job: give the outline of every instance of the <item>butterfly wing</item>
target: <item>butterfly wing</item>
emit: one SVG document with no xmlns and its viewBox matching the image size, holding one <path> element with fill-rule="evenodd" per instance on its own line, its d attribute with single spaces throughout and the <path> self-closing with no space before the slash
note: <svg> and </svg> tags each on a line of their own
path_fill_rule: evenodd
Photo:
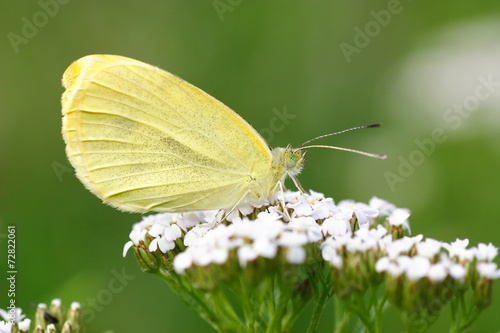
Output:
<svg viewBox="0 0 500 333">
<path fill-rule="evenodd" d="M 231 208 L 248 192 L 250 180 L 261 176 L 267 172 L 273 156 L 264 139 L 240 116 L 223 104 L 209 95 L 179 78 L 156 67 L 125 57 L 109 55 L 90 55 L 77 60 L 66 71 L 63 78 L 63 84 L 66 89 L 62 97 L 63 131 L 68 158 L 76 170 L 77 175 L 87 188 L 105 202 L 122 210 L 136 212 L 158 211 L 175 212 L 224 208 Z"/>
</svg>

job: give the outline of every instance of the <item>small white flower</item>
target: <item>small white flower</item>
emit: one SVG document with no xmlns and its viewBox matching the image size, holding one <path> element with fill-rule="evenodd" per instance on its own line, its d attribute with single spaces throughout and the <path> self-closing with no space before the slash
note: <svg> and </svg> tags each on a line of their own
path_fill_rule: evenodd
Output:
<svg viewBox="0 0 500 333">
<path fill-rule="evenodd" d="M 245 245 L 238 248 L 237 253 L 238 259 L 241 266 L 244 267 L 246 266 L 248 262 L 255 260 L 258 256 L 257 252 L 255 251 L 253 247 L 248 245 Z"/>
<path fill-rule="evenodd" d="M 379 259 L 375 265 L 375 270 L 380 273 L 385 272 L 391 276 L 396 277 L 398 277 L 403 274 L 404 270 L 401 266 L 393 261 L 387 257 L 384 257 Z"/>
<path fill-rule="evenodd" d="M 476 250 L 475 251 L 475 257 L 480 261 L 485 261 L 489 262 L 493 261 L 498 254 L 498 248 L 496 247 L 491 243 L 487 244 L 481 243 L 479 243 Z"/>
<path fill-rule="evenodd" d="M 279 245 L 286 247 L 302 246 L 303 245 L 307 244 L 308 242 L 307 236 L 303 233 L 299 233 L 292 231 L 284 231 L 279 239 Z"/>
<path fill-rule="evenodd" d="M 479 262 L 476 267 L 479 275 L 486 278 L 491 279 L 496 279 L 500 278 L 500 270 L 498 269 L 497 268 L 497 264 L 492 262 Z"/>
<path fill-rule="evenodd" d="M 473 260 L 476 253 L 476 251 L 474 248 L 470 249 L 465 248 L 469 245 L 469 239 L 460 240 L 458 239 L 450 244 L 444 243 L 442 245 L 448 252 L 450 258 L 458 258 L 460 262 L 471 261 Z"/>
<path fill-rule="evenodd" d="M 230 214 L 225 216 L 226 220 L 231 221 L 233 221 L 236 217 L 245 216 L 246 216 L 252 212 L 255 208 L 255 207 L 252 203 L 248 202 L 243 202 L 238 205 L 238 206 L 234 208 Z"/>
<path fill-rule="evenodd" d="M 355 237 L 351 238 L 351 240 L 347 243 L 346 248 L 349 252 L 365 252 L 371 249 L 373 249 L 377 247 L 377 240 L 373 238 L 369 237 L 365 234 L 361 233 L 358 236 L 358 233 L 365 229 L 359 229 L 356 233 Z"/>
<path fill-rule="evenodd" d="M 24 331 L 28 332 L 30 328 L 30 326 L 31 320 L 27 318 L 19 322 L 19 329 L 20 331 Z"/>
<path fill-rule="evenodd" d="M 382 251 L 386 253 L 388 245 L 389 246 L 393 242 L 391 234 L 386 234 L 386 235 L 379 239 L 377 243 L 378 243 L 378 248 Z M 385 231 L 385 228 L 384 229 Z"/>
<path fill-rule="evenodd" d="M 394 259 L 401 255 L 402 254 L 408 254 L 410 250 L 414 245 L 415 243 L 412 239 L 405 237 L 406 238 L 398 239 L 396 240 L 386 246 L 385 250 L 389 258 Z"/>
<path fill-rule="evenodd" d="M 151 242 L 149 246 L 149 251 L 154 252 L 159 248 L 162 253 L 166 253 L 166 252 L 175 248 L 175 240 L 181 237 L 182 233 L 181 228 L 176 224 L 169 224 L 172 222 L 168 222 L 168 224 L 162 223 L 158 223 L 152 226 L 148 232 L 151 236 L 155 237 Z"/>
<path fill-rule="evenodd" d="M 388 270 L 390 263 L 391 265 L 391 260 L 387 257 L 382 257 L 376 262 L 375 269 L 378 273 L 384 272 Z"/>
<path fill-rule="evenodd" d="M 405 273 L 409 280 L 416 281 L 422 278 L 427 276 L 431 266 L 429 259 L 419 256 L 413 256 L 407 264 L 405 268 Z"/>
<path fill-rule="evenodd" d="M 183 274 L 187 268 L 191 267 L 193 262 L 192 256 L 189 252 L 185 251 L 176 255 L 173 263 L 175 271 L 179 274 Z"/>
<path fill-rule="evenodd" d="M 322 230 L 325 235 L 330 235 L 336 237 L 342 237 L 349 234 L 350 235 L 352 231 L 351 226 L 349 221 L 352 217 L 352 210 L 345 208 L 339 208 L 332 216 L 324 220 L 321 226 Z"/>
<path fill-rule="evenodd" d="M 57 298 L 53 299 L 51 302 L 51 306 L 59 307 L 63 304 L 62 303 L 61 299 Z"/>
<path fill-rule="evenodd" d="M 387 216 L 391 214 L 396 208 L 396 206 L 391 203 L 387 201 L 374 196 L 369 201 L 369 207 L 375 210 L 379 211 L 379 215 L 382 216 Z"/>
<path fill-rule="evenodd" d="M 12 327 L 12 326 L 11 322 L 5 321 L 0 321 L 0 333 L 11 333 Z"/>
<path fill-rule="evenodd" d="M 137 245 L 138 245 L 140 241 L 144 241 L 145 237 L 147 233 L 147 229 L 142 227 L 139 222 L 139 224 L 134 225 L 133 229 L 129 235 L 129 237 L 134 244 Z"/>
<path fill-rule="evenodd" d="M 267 258 L 271 258 L 275 257 L 278 249 L 278 247 L 275 240 L 273 238 L 273 240 L 263 237 L 254 240 L 253 245 L 252 247 L 257 256 L 261 256 Z"/>
<path fill-rule="evenodd" d="M 356 217 L 360 228 L 368 228 L 371 223 L 373 222 L 373 218 L 377 217 L 379 213 L 378 211 L 365 204 L 361 203 L 357 203 L 351 200 L 344 200 L 339 203 L 338 207 L 343 207 L 351 210 Z"/>
<path fill-rule="evenodd" d="M 332 215 L 337 209 L 332 198 L 327 198 L 325 199 L 319 200 L 313 203 L 312 205 L 313 211 L 311 216 L 316 220 L 319 220 L 324 219 Z"/>
<path fill-rule="evenodd" d="M 6 321 L 13 321 L 18 323 L 19 322 L 27 316 L 24 314 L 22 314 L 22 309 L 20 308 L 15 308 L 13 312 L 7 311 L 3 309 L 0 309 L 0 316 Z"/>
<path fill-rule="evenodd" d="M 464 279 L 466 275 L 466 271 L 464 267 L 462 265 L 456 264 L 451 264 L 451 266 L 449 268 L 449 273 L 451 277 L 457 280 L 462 282 Z"/>
<path fill-rule="evenodd" d="M 375 229 L 370 229 L 369 232 L 372 237 L 376 239 L 381 240 L 386 237 L 388 232 L 386 228 L 385 227 L 381 225 L 377 225 L 377 228 Z"/>
<path fill-rule="evenodd" d="M 175 248 L 175 242 L 168 241 L 166 238 L 162 237 L 158 237 L 154 239 L 153 239 L 150 244 L 148 248 L 150 252 L 154 252 L 155 251 L 159 248 L 162 253 L 166 253 L 166 252 Z"/>
<path fill-rule="evenodd" d="M 402 208 L 397 208 L 389 215 L 387 219 L 391 225 L 396 226 L 401 226 L 405 229 L 409 229 L 409 224 L 408 219 L 410 215 L 410 211 L 408 209 Z"/>
<path fill-rule="evenodd" d="M 292 264 L 303 264 L 306 258 L 306 252 L 304 248 L 300 246 L 295 246 L 293 247 L 289 247 L 286 254 L 287 262 L 288 262 Z"/>
<path fill-rule="evenodd" d="M 311 204 L 304 200 L 302 200 L 295 203 L 288 203 L 286 206 L 293 209 L 293 213 L 292 216 L 311 216 L 313 211 Z"/>
<path fill-rule="evenodd" d="M 201 223 L 202 223 L 204 215 L 200 214 L 205 212 L 188 212 L 183 214 L 182 213 L 182 217 L 178 219 L 177 224 L 184 232 Z"/>
<path fill-rule="evenodd" d="M 334 246 L 330 246 L 334 244 L 333 243 L 326 240 L 322 245 L 322 256 L 325 261 L 329 262 L 335 267 L 339 269 L 342 268 L 342 259 L 340 255 L 339 256 Z M 333 241 L 335 240 L 330 239 Z"/>
<path fill-rule="evenodd" d="M 299 191 L 286 191 L 282 193 L 284 198 L 285 202 L 291 203 L 295 203 L 299 201 L 304 195 L 304 194 Z M 279 199 L 278 195 L 278 191 L 274 194 L 273 198 L 275 202 L 276 201 Z"/>
<path fill-rule="evenodd" d="M 279 221 L 281 221 L 281 219 L 280 215 L 276 212 L 269 212 L 263 211 L 265 212 L 260 212 L 257 216 L 257 220 L 263 223 L 271 223 Z"/>
<path fill-rule="evenodd" d="M 211 251 L 211 262 L 214 263 L 218 264 L 222 264 L 226 262 L 229 254 L 227 249 L 223 248 L 216 248 Z"/>
<path fill-rule="evenodd" d="M 214 222 L 212 223 L 207 223 L 199 224 L 194 227 L 188 231 L 184 237 L 184 245 L 189 246 L 194 243 L 199 239 L 203 237 L 207 232 L 213 228 L 216 223 Z"/>
<path fill-rule="evenodd" d="M 442 247 L 442 243 L 438 241 L 433 239 L 427 238 L 425 241 L 417 243 L 416 246 L 417 252 L 419 256 L 425 257 L 429 259 L 431 259 L 440 253 L 441 247 Z"/>
<path fill-rule="evenodd" d="M 324 200 L 325 198 L 324 194 L 322 193 L 311 190 L 310 189 L 309 194 L 305 194 L 309 196 L 310 200 L 319 201 Z"/>
<path fill-rule="evenodd" d="M 382 239 L 387 235 L 387 231 L 383 226 L 379 225 L 376 229 L 367 229 L 363 228 L 356 231 L 355 238 L 358 238 L 362 240 L 366 243 L 367 243 L 371 244 L 369 248 L 374 248 L 378 247 L 378 242 Z"/>
<path fill-rule="evenodd" d="M 317 224 L 315 219 L 311 217 L 298 217 L 294 218 L 288 223 L 287 228 L 295 231 L 296 232 L 300 232 L 305 233 L 309 242 L 315 242 L 321 240 L 323 237 L 321 230 L 321 226 Z"/>
<path fill-rule="evenodd" d="M 440 282 L 444 280 L 447 276 L 448 273 L 446 268 L 445 265 L 441 264 L 442 263 L 438 263 L 436 264 L 432 264 L 428 271 L 427 276 L 432 282 Z"/>
<path fill-rule="evenodd" d="M 444 248 L 448 251 L 449 255 L 449 257 L 453 258 L 454 257 L 458 257 L 461 252 L 462 254 L 463 250 L 465 250 L 469 243 L 468 239 L 461 240 L 459 239 L 455 239 L 457 240 L 449 244 L 448 243 L 444 243 L 442 244 Z"/>
</svg>

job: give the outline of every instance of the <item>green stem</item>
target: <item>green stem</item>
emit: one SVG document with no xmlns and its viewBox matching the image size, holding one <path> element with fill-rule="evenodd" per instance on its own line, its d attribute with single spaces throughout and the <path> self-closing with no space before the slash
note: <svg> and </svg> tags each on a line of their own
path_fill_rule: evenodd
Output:
<svg viewBox="0 0 500 333">
<path fill-rule="evenodd" d="M 334 297 L 335 318 L 334 333 L 340 333 L 345 332 L 346 326 L 351 318 L 352 314 L 348 312 L 343 311 L 340 300 L 339 301 L 338 297 Z"/>
<path fill-rule="evenodd" d="M 362 294 L 355 292 L 350 299 L 346 299 L 345 303 L 347 307 L 351 312 L 355 313 L 363 324 L 366 330 L 366 332 L 373 333 L 375 332 L 374 323 L 370 315 L 370 309 L 371 305 L 368 307 L 365 306 L 366 301 Z"/>
<path fill-rule="evenodd" d="M 382 332 L 381 323 L 381 317 L 386 303 L 388 299 L 386 294 L 384 293 L 383 297 L 382 298 L 378 304 L 377 303 L 375 299 L 375 331 L 376 333 L 380 333 Z"/>
<path fill-rule="evenodd" d="M 328 293 L 324 291 L 324 292 L 320 293 L 320 297 L 319 298 L 315 298 L 315 302 L 314 306 L 313 313 L 310 323 L 307 330 L 308 333 L 316 332 L 317 326 L 318 326 L 320 317 L 328 299 L 329 299 Z"/>
<path fill-rule="evenodd" d="M 258 313 L 260 312 L 260 308 L 257 312 L 251 302 L 252 298 L 251 292 L 242 275 L 239 279 L 238 283 L 235 287 L 236 290 L 233 290 L 233 295 L 235 295 L 239 304 L 241 305 L 248 333 L 249 332 L 255 332 L 259 326 Z"/>
<path fill-rule="evenodd" d="M 220 332 L 235 331 L 237 328 L 242 326 L 242 324 L 238 317 L 234 312 L 231 306 L 226 302 L 221 302 L 221 290 L 219 289 L 210 295 L 214 297 L 209 298 L 205 295 L 190 287 L 190 283 L 184 283 L 183 277 L 160 271 L 155 274 L 167 282 L 173 291 L 180 296 L 182 300 L 203 318 L 216 330 Z"/>
</svg>

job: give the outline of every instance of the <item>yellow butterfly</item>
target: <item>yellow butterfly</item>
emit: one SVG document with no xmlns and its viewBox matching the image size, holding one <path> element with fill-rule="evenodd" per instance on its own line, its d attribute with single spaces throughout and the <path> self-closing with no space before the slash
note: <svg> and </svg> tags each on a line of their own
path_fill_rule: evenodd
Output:
<svg viewBox="0 0 500 333">
<path fill-rule="evenodd" d="M 137 60 L 115 55 L 90 55 L 73 62 L 63 75 L 63 85 L 66 90 L 62 97 L 63 129 L 67 155 L 79 178 L 88 189 L 108 204 L 122 210 L 132 212 L 179 212 L 218 209 L 231 209 L 240 203 L 263 201 L 281 188 L 287 175 L 291 176 L 298 188 L 303 189 L 296 177 L 304 165 L 304 148 L 324 147 L 352 151 L 381 159 L 385 156 L 329 146 L 303 146 L 271 149 L 259 133 L 239 115 L 217 100 L 196 87 L 165 71 Z M 352 129 L 380 126 L 376 124 Z"/>
</svg>

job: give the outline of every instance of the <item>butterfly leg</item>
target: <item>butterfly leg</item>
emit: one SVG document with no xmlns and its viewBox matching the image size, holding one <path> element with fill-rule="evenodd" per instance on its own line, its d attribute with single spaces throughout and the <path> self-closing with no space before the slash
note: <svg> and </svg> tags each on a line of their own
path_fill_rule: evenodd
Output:
<svg viewBox="0 0 500 333">
<path fill-rule="evenodd" d="M 292 179 L 294 183 L 297 188 L 298 189 L 303 193 L 305 194 L 306 193 L 305 189 L 304 189 L 296 176 L 297 175 L 291 175 L 290 173 L 290 178 Z"/>
<path fill-rule="evenodd" d="M 253 193 L 252 191 L 248 190 L 243 194 L 243 195 L 237 202 L 224 216 L 225 219 L 233 213 L 236 213 L 237 216 L 237 206 L 242 202 L 244 198 L 246 198 L 248 194 Z"/>
<path fill-rule="evenodd" d="M 283 212 L 284 212 L 284 216 L 286 216 L 288 223 L 291 219 L 291 217 L 288 211 L 285 203 L 284 194 L 284 183 L 281 181 L 278 182 L 279 192 L 279 199 L 282 206 Z"/>
</svg>

